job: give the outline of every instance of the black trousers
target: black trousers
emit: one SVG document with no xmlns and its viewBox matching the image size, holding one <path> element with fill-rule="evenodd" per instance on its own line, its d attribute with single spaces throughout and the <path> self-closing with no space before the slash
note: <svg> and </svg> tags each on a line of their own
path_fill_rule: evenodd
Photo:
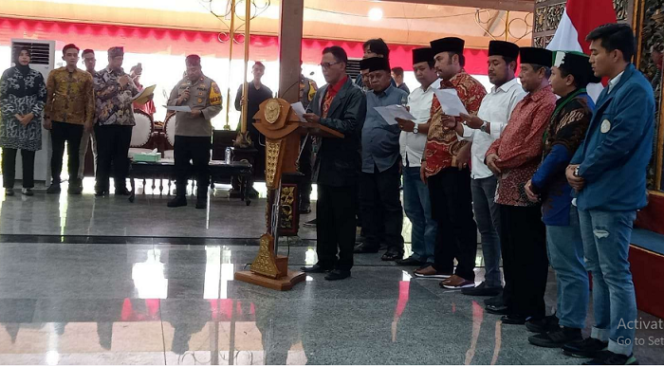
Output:
<svg viewBox="0 0 664 366">
<path fill-rule="evenodd" d="M 78 175 L 80 160 L 79 150 L 84 130 L 84 126 L 75 124 L 53 121 L 50 133 L 51 137 L 53 153 L 51 159 L 52 182 L 55 184 L 60 184 L 63 161 L 63 157 L 65 146 L 65 141 L 67 144 L 69 182 L 78 182 Z"/>
<path fill-rule="evenodd" d="M 2 155 L 3 186 L 7 189 L 13 189 L 15 182 L 15 174 L 17 150 L 18 149 L 2 148 Z M 23 178 L 22 180 L 23 188 L 34 188 L 34 171 L 35 151 L 21 150 L 22 164 L 22 174 Z"/>
<path fill-rule="evenodd" d="M 298 188 L 299 192 L 299 201 L 300 207 L 310 204 L 310 197 L 312 189 L 312 141 L 311 137 L 305 137 L 306 138 L 302 138 L 301 145 L 302 153 L 299 160 L 299 170 L 304 176 Z"/>
<path fill-rule="evenodd" d="M 477 228 L 473 217 L 470 172 L 468 168 L 460 170 L 454 166 L 442 170 L 437 174 L 428 178 L 428 184 L 430 195 L 433 219 L 438 223 L 438 231 L 434 254 L 435 258 L 434 268 L 438 271 L 446 273 L 454 273 L 454 258 L 458 262 L 455 274 L 469 281 L 474 281 L 475 275 L 474 271 L 477 248 Z"/>
<path fill-rule="evenodd" d="M 200 137 L 176 136 L 174 149 L 175 167 L 175 171 L 178 196 L 185 196 L 187 183 L 192 170 L 191 160 L 193 163 L 193 170 L 197 180 L 198 192 L 198 199 L 202 199 L 207 196 L 209 181 L 210 177 L 209 172 L 211 141 L 211 137 Z"/>
<path fill-rule="evenodd" d="M 501 228 L 500 233 L 504 275 L 506 284 L 503 295 L 505 304 L 513 314 L 524 316 L 543 317 L 545 313 L 545 304 L 544 300 L 548 271 L 548 262 L 546 246 L 545 226 L 541 219 L 541 206 L 529 207 L 522 207 L 499 205 L 501 218 Z"/>
<path fill-rule="evenodd" d="M 356 185 L 341 187 L 318 184 L 317 217 L 317 246 L 318 264 L 326 268 L 335 268 L 341 270 L 350 270 L 353 265 L 353 255 L 356 227 L 355 213 L 357 205 L 357 190 Z"/>
<path fill-rule="evenodd" d="M 400 199 L 400 181 L 399 162 L 384 172 L 379 172 L 376 166 L 373 174 L 361 173 L 360 190 L 360 201 L 362 213 L 362 226 L 365 236 L 365 246 L 378 249 L 382 243 L 386 244 L 389 250 L 395 250 L 403 253 L 404 247 L 404 241 L 401 234 L 403 222 L 403 211 Z"/>
<path fill-rule="evenodd" d="M 97 125 L 95 128 L 95 134 L 97 141 L 98 161 L 96 183 L 97 190 L 109 191 L 109 180 L 112 164 L 116 190 L 119 188 L 126 188 L 126 179 L 128 175 L 129 163 L 128 153 L 132 135 L 133 126 L 110 125 L 106 126 Z"/>
</svg>

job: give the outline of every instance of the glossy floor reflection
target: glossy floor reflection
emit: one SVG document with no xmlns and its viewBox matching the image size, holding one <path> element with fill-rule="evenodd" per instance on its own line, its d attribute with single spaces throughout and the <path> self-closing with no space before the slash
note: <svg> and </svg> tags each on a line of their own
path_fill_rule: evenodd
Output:
<svg viewBox="0 0 664 366">
<path fill-rule="evenodd" d="M 175 196 L 167 194 L 168 189 L 161 192 L 158 186 L 167 182 L 151 181 L 137 182 L 137 196 L 134 203 L 129 203 L 126 196 L 95 198 L 94 193 L 94 180 L 86 178 L 84 184 L 84 194 L 79 196 L 68 195 L 66 191 L 67 183 L 63 184 L 62 194 L 56 195 L 46 195 L 44 187 L 36 189 L 34 197 L 23 197 L 18 189 L 15 197 L 5 197 L 4 189 L 0 190 L 0 234 L 40 235 L 158 237 L 242 238 L 258 239 L 265 231 L 264 213 L 266 205 L 265 184 L 255 183 L 261 199 L 253 200 L 249 207 L 239 199 L 229 199 L 230 185 L 216 185 L 214 190 L 210 190 L 209 206 L 207 210 L 198 210 L 194 208 L 196 196 L 188 196 L 189 206 L 175 209 L 166 207 L 167 202 Z M 315 239 L 315 230 L 302 226 L 299 234 L 302 239 Z M 303 222 L 315 218 L 315 214 L 301 216 Z M 313 199 L 316 197 L 314 188 Z M 176 187 L 172 186 L 172 193 Z M 152 184 L 157 186 L 154 190 Z"/>
<path fill-rule="evenodd" d="M 233 273 L 245 267 L 254 257 L 257 246 L 126 244 L 62 244 L 0 243 L 0 364 L 331 364 L 579 364 L 581 360 L 566 357 L 558 350 L 536 348 L 527 344 L 528 334 L 523 327 L 502 325 L 497 317 L 484 312 L 481 298 L 465 297 L 458 292 L 439 289 L 437 281 L 414 279 L 402 268 L 380 261 L 380 254 L 357 255 L 352 279 L 331 283 L 315 274 L 289 292 L 277 292 L 233 280 Z M 314 248 L 293 246 L 290 250 L 290 267 L 295 268 L 316 261 Z M 641 363 L 660 363 L 664 358 L 662 347 L 646 346 L 635 348 Z M 555 285 L 551 274 L 547 296 L 548 305 L 554 304 Z M 639 330 L 636 336 L 662 338 L 664 332 Z M 645 321 L 653 318 L 640 313 Z M 477 282 L 483 278 L 479 270 Z"/>
</svg>

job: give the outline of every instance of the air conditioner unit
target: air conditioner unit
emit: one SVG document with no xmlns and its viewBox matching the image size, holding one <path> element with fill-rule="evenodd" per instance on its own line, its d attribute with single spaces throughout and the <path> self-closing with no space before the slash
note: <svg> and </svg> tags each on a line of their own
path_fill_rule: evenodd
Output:
<svg viewBox="0 0 664 366">
<path fill-rule="evenodd" d="M 31 60 L 30 67 L 42 73 L 45 83 L 50 72 L 54 68 L 55 56 L 55 41 L 43 40 L 19 39 L 12 39 L 11 44 L 12 50 L 11 54 L 13 67 L 16 54 L 24 47 L 30 48 L 31 54 Z M 42 127 L 42 149 L 38 151 L 35 157 L 35 180 L 50 183 L 51 170 L 50 167 L 50 158 L 52 154 L 52 147 L 49 132 Z M 20 154 L 17 154 L 16 179 L 22 179 L 22 163 Z"/>
<path fill-rule="evenodd" d="M 346 71 L 348 75 L 352 78 L 350 79 L 356 80 L 360 75 L 360 65 L 361 59 L 357 59 L 349 58 L 347 65 Z"/>
</svg>

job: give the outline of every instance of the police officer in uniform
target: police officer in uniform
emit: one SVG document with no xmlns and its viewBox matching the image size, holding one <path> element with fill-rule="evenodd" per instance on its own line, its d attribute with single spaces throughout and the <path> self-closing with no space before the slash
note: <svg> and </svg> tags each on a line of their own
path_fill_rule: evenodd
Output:
<svg viewBox="0 0 664 366">
<path fill-rule="evenodd" d="M 186 77 L 177 84 L 172 91 L 168 102 L 168 106 L 187 106 L 191 107 L 191 112 L 177 112 L 174 152 L 175 162 L 175 171 L 177 182 L 177 196 L 168 203 L 168 207 L 179 207 L 187 205 L 186 194 L 186 189 L 191 160 L 193 164 L 198 187 L 196 209 L 203 209 L 207 208 L 207 196 L 209 181 L 209 166 L 210 157 L 212 128 L 211 119 L 222 111 L 222 99 L 219 87 L 213 80 L 203 75 L 201 67 L 201 61 L 199 55 L 188 55 L 185 61 L 187 70 Z"/>
</svg>

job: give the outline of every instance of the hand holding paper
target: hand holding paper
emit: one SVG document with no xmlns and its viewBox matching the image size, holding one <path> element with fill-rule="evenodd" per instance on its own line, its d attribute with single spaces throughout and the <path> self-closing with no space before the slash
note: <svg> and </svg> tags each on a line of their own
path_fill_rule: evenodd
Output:
<svg viewBox="0 0 664 366">
<path fill-rule="evenodd" d="M 389 125 L 397 125 L 398 123 L 397 118 L 414 121 L 416 119 L 404 106 L 400 105 L 389 105 L 391 106 L 379 107 L 373 107 Z"/>
<path fill-rule="evenodd" d="M 440 104 L 443 111 L 446 115 L 458 117 L 461 114 L 469 114 L 465 107 L 459 98 L 455 89 L 435 89 L 434 92 Z"/>
<path fill-rule="evenodd" d="M 306 111 L 302 103 L 303 102 L 299 102 L 291 104 L 291 106 L 296 114 L 299 118 L 301 122 L 307 122 L 307 120 L 303 117 L 306 113 Z"/>
</svg>

